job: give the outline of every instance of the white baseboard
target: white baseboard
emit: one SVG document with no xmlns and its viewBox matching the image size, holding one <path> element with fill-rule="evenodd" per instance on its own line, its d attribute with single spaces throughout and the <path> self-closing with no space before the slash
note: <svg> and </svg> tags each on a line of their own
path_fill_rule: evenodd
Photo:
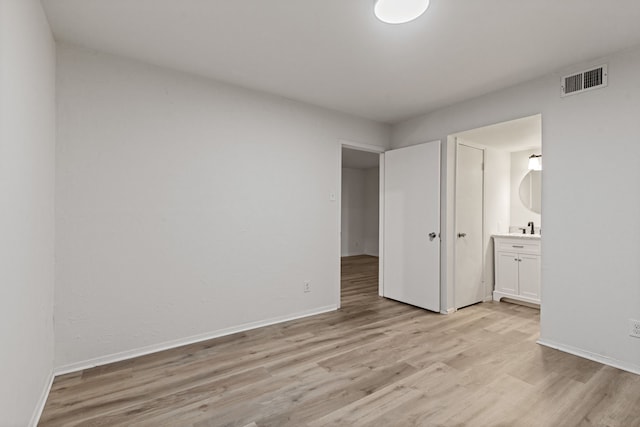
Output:
<svg viewBox="0 0 640 427">
<path fill-rule="evenodd" d="M 30 421 L 29 424 L 30 427 L 36 427 L 38 424 L 42 415 L 44 408 L 52 386 L 54 378 L 54 374 L 53 370 L 49 373 L 49 377 L 43 389 L 40 397 L 37 404 Z"/>
<path fill-rule="evenodd" d="M 248 323 L 233 327 L 218 330 L 206 333 L 165 342 L 99 357 L 57 367 L 54 370 L 55 376 L 58 376 L 95 367 L 138 357 L 158 352 L 204 341 L 275 324 L 333 311 L 339 308 L 335 305 L 331 305 L 301 312 L 290 315 L 277 317 L 261 321 Z"/>
<path fill-rule="evenodd" d="M 539 339 L 537 343 L 544 346 L 558 350 L 580 357 L 597 362 L 639 375 L 640 375 L 640 366 L 601 355 L 570 346 L 554 342 L 549 340 Z"/>
</svg>

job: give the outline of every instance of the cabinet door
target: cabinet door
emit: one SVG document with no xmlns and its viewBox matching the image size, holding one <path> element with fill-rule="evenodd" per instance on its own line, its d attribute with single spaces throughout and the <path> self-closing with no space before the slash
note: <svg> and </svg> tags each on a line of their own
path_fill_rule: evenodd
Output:
<svg viewBox="0 0 640 427">
<path fill-rule="evenodd" d="M 518 254 L 509 252 L 498 252 L 496 265 L 497 269 L 496 274 L 496 291 L 507 293 L 518 295 Z"/>
<path fill-rule="evenodd" d="M 521 296 L 538 300 L 540 299 L 540 257 L 536 255 L 528 255 L 520 254 L 518 259 L 522 260 L 519 263 L 519 293 Z"/>
</svg>

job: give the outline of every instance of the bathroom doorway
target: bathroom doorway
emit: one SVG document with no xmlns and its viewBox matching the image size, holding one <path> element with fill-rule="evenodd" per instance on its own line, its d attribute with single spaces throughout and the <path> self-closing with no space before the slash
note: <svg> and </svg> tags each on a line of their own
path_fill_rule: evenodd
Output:
<svg viewBox="0 0 640 427">
<path fill-rule="evenodd" d="M 504 236 L 508 238 L 522 238 L 521 234 L 526 233 L 532 244 L 536 238 L 539 245 L 542 216 L 541 198 L 542 118 L 539 114 L 532 116 L 466 131 L 451 135 L 449 140 L 455 143 L 456 161 L 454 209 L 455 213 L 453 243 L 454 251 L 452 291 L 454 301 L 451 305 L 454 310 L 482 301 L 489 301 L 503 294 L 494 292 L 496 280 L 496 268 L 494 244 L 495 236 Z M 525 259 L 516 252 L 520 244 L 514 242 L 511 260 Z M 518 300 L 516 294 L 513 302 L 524 302 Z"/>
</svg>

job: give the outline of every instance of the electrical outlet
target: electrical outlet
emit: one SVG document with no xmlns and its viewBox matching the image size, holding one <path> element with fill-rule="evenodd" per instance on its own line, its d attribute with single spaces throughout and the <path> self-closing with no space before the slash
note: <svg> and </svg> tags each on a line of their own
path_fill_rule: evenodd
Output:
<svg viewBox="0 0 640 427">
<path fill-rule="evenodd" d="M 304 280 L 303 288 L 303 292 L 306 293 L 310 293 L 311 291 L 311 281 L 309 280 L 305 281 Z"/>
<path fill-rule="evenodd" d="M 640 338 L 640 321 L 631 319 L 629 321 L 629 334 L 630 336 Z"/>
</svg>

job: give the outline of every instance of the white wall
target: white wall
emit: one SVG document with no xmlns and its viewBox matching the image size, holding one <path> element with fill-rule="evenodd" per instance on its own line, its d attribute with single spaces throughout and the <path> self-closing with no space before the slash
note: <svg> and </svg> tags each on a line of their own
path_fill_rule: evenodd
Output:
<svg viewBox="0 0 640 427">
<path fill-rule="evenodd" d="M 378 256 L 379 252 L 379 167 L 373 168 L 365 169 L 364 189 L 365 197 L 364 230 L 364 253 L 367 255 Z"/>
<path fill-rule="evenodd" d="M 535 226 L 536 230 L 541 226 L 541 215 L 527 209 L 520 199 L 519 192 L 520 183 L 529 171 L 528 166 L 529 155 L 542 153 L 540 149 L 533 149 L 521 151 L 511 153 L 511 173 L 510 177 L 511 185 L 511 202 L 510 206 L 511 218 L 511 227 L 526 227 L 528 222 L 533 221 Z"/>
<path fill-rule="evenodd" d="M 356 169 L 352 168 L 343 168 L 342 172 L 341 213 L 341 256 L 369 255 L 378 256 L 379 212 L 379 168 Z"/>
<path fill-rule="evenodd" d="M 0 345 L 0 426 L 24 426 L 34 423 L 42 407 L 52 376 L 54 346 L 53 327 L 54 254 L 55 98 L 55 45 L 39 0 L 2 0 L 0 4 Z"/>
<path fill-rule="evenodd" d="M 339 254 L 338 203 L 330 200 L 330 193 L 338 193 L 340 139 L 386 147 L 390 128 L 373 122 L 129 60 L 58 45 L 58 114 L 57 177 L 56 364 L 59 369 L 74 369 L 89 363 L 100 363 L 183 342 L 189 337 L 196 339 L 337 307 L 339 291 Z M 303 281 L 312 280 L 312 293 L 303 293 Z"/>
<path fill-rule="evenodd" d="M 640 121 L 636 120 L 640 107 L 640 50 L 636 49 L 574 66 L 524 84 L 460 103 L 402 123 L 392 128 L 392 147 L 399 147 L 436 139 L 444 140 L 450 134 L 542 112 L 542 147 L 544 163 L 542 204 L 545 218 L 542 243 L 542 291 L 541 340 L 547 344 L 640 372 L 640 340 L 628 336 L 628 318 L 640 319 L 640 244 L 640 227 L 627 227 L 640 219 L 640 192 L 628 192 L 627 188 L 640 182 L 640 169 L 636 166 L 640 155 Z M 609 63 L 609 87 L 565 98 L 559 97 L 559 82 L 562 75 L 605 62 Z"/>
<path fill-rule="evenodd" d="M 492 235 L 499 233 L 505 233 L 509 232 L 510 216 L 510 172 L 511 168 L 510 153 L 486 147 L 485 152 L 484 187 L 484 247 L 485 297 L 491 298 L 495 281 L 494 276 L 494 249 Z"/>
<path fill-rule="evenodd" d="M 365 169 L 342 168 L 341 207 L 341 256 L 351 256 L 364 254 L 365 228 Z"/>
</svg>

